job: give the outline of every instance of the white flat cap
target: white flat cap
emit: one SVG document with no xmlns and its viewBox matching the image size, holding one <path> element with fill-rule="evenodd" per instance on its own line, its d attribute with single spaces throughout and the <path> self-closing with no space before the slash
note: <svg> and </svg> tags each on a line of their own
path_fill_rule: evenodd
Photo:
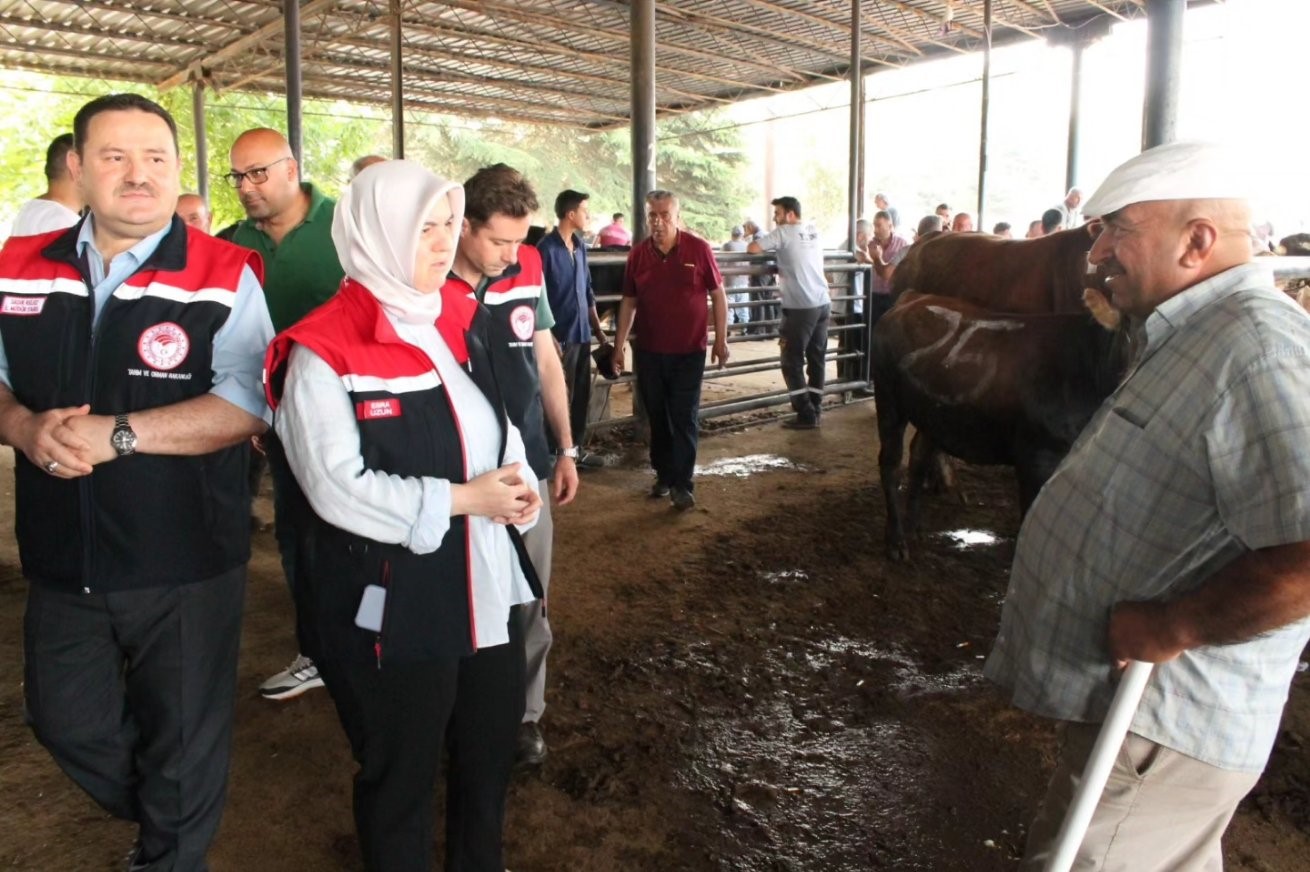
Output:
<svg viewBox="0 0 1310 872">
<path fill-rule="evenodd" d="M 1089 218 L 1099 218 L 1135 203 L 1166 200 L 1211 199 L 1249 199 L 1251 192 L 1249 170 L 1242 158 L 1225 146 L 1212 142 L 1180 141 L 1157 146 L 1135 156 L 1114 169 L 1084 205 L 1083 214 Z"/>
</svg>

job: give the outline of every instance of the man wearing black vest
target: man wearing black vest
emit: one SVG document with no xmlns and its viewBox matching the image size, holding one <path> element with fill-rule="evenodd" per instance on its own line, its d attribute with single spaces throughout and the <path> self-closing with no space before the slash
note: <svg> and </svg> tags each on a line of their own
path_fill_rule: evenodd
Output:
<svg viewBox="0 0 1310 872">
<path fill-rule="evenodd" d="M 175 122 L 162 107 L 134 94 L 116 94 L 92 100 L 77 113 L 68 165 L 90 209 L 87 217 L 66 231 L 8 240 L 0 256 L 0 438 L 15 449 L 16 530 L 24 575 L 30 580 L 24 636 L 26 706 L 35 735 L 69 776 L 108 812 L 140 826 L 130 869 L 202 870 L 225 798 L 243 594 L 249 550 L 247 464 L 250 437 L 265 430 L 269 415 L 261 391 L 262 352 L 273 333 L 258 280 L 263 267 L 255 254 L 188 228 L 175 216 L 180 166 Z"/>
<path fill-rule="evenodd" d="M 545 758 L 546 747 L 538 722 L 544 708 L 545 660 L 553 637 L 546 617 L 546 600 L 551 572 L 553 533 L 550 497 L 560 506 L 572 502 L 578 486 L 577 451 L 570 428 L 568 397 L 563 369 L 551 333 L 553 318 L 545 291 L 541 259 L 536 249 L 525 243 L 533 214 L 539 207 L 534 190 L 522 174 L 503 163 L 481 169 L 465 183 L 465 215 L 450 280 L 461 285 L 491 312 L 492 353 L 509 418 L 522 434 L 529 462 L 537 476 L 543 504 L 536 526 L 524 535 L 524 542 L 543 589 L 542 599 L 516 607 L 523 632 L 526 660 L 526 708 L 518 742 L 518 762 L 535 766 Z M 546 423 L 558 447 L 552 453 L 547 440 Z"/>
</svg>

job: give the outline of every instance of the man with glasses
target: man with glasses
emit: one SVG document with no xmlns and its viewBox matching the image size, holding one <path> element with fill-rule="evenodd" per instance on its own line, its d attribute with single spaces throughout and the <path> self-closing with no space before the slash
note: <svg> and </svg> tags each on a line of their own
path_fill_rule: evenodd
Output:
<svg viewBox="0 0 1310 872">
<path fill-rule="evenodd" d="M 237 224 L 231 241 L 260 253 L 266 266 L 265 295 L 273 326 L 280 334 L 334 294 L 344 276 L 331 237 L 335 202 L 299 178 L 299 166 L 285 137 L 272 129 L 258 128 L 243 132 L 231 146 L 228 181 L 233 185 L 248 217 Z M 296 537 L 290 521 L 289 501 L 298 491 L 275 435 L 271 431 L 263 439 L 273 483 L 275 533 L 288 585 L 294 589 L 296 566 Z M 313 660 L 299 653 L 290 665 L 261 684 L 260 693 L 272 700 L 289 699 L 323 684 Z"/>
</svg>

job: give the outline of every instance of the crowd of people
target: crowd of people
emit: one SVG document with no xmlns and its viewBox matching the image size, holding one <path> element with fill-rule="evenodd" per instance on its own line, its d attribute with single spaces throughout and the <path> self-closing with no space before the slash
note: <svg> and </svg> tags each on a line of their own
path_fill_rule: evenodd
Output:
<svg viewBox="0 0 1310 872">
<path fill-rule="evenodd" d="M 326 687 L 356 761 L 353 811 L 365 868 L 389 871 L 431 868 L 433 780 L 446 754 L 446 868 L 502 872 L 505 799 L 512 768 L 543 761 L 553 511 L 577 496 L 594 347 L 621 373 L 632 340 L 638 392 L 650 422 L 651 497 L 690 510 L 704 366 L 729 360 L 730 303 L 766 319 L 776 304 L 783 373 L 798 430 L 820 427 L 831 298 L 819 235 L 794 196 L 774 199 L 772 232 L 744 220 L 722 250 L 773 255 L 777 289 L 722 276 L 712 244 L 684 227 L 676 193 L 653 190 L 644 201 L 649 236 L 634 241 L 616 213 L 594 241 L 629 250 L 612 339 L 598 314 L 587 261 L 588 195 L 568 189 L 554 199 L 555 228 L 527 246 L 539 196 L 522 172 L 497 163 L 458 183 L 412 161 L 362 157 L 338 202 L 305 180 L 285 136 L 267 128 L 247 130 L 231 142 L 227 175 L 247 217 L 212 237 L 205 201 L 178 189 L 182 157 L 172 116 L 150 99 L 124 93 L 90 100 L 46 154 L 47 193 L 24 207 L 0 256 L 0 441 L 15 448 L 16 537 L 29 590 L 24 632 L 24 692 L 33 733 L 68 776 L 109 812 L 139 826 L 130 870 L 200 870 L 224 809 L 253 491 L 264 457 L 272 477 L 277 545 L 296 616 L 297 657 L 260 688 L 273 701 Z M 1301 448 L 1310 432 L 1310 323 L 1251 261 L 1246 204 L 1225 163 L 1204 149 L 1184 155 L 1165 146 L 1128 161 L 1083 205 L 1077 189 L 1041 218 L 1040 232 L 1087 225 L 1113 306 L 1143 321 L 1144 353 L 1032 506 L 1019 535 L 1014 571 L 988 673 L 1022 708 L 1066 723 L 1059 768 L 1030 838 L 1025 868 L 1041 868 L 1123 660 L 1160 664 L 1080 855 L 1085 869 L 1218 868 L 1221 832 L 1266 762 L 1295 663 L 1310 634 L 1310 464 Z M 852 243 L 871 283 L 854 296 L 873 321 L 893 305 L 892 275 L 909 248 L 895 206 L 883 195 Z M 972 217 L 943 205 L 919 222 L 916 236 L 974 232 Z"/>
</svg>

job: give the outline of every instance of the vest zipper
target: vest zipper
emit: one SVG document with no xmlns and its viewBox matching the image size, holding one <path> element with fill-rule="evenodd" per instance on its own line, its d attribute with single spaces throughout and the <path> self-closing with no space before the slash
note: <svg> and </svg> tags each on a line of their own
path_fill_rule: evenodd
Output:
<svg viewBox="0 0 1310 872">
<path fill-rule="evenodd" d="M 93 474 L 81 478 L 78 483 L 81 494 L 81 516 L 84 542 L 82 592 L 87 595 L 92 593 L 92 581 L 95 577 L 96 531 L 94 520 Z M 98 335 L 95 314 L 95 299 L 94 290 L 88 279 L 84 276 L 88 292 L 88 324 L 89 344 L 85 402 L 91 404 L 95 398 L 98 346 Z"/>
<path fill-rule="evenodd" d="M 374 650 L 378 670 L 382 669 L 382 662 L 383 648 L 382 641 L 391 604 L 390 588 L 391 572 L 390 561 L 382 560 L 380 583 L 386 593 L 383 610 L 382 619 L 375 639 Z"/>
</svg>

